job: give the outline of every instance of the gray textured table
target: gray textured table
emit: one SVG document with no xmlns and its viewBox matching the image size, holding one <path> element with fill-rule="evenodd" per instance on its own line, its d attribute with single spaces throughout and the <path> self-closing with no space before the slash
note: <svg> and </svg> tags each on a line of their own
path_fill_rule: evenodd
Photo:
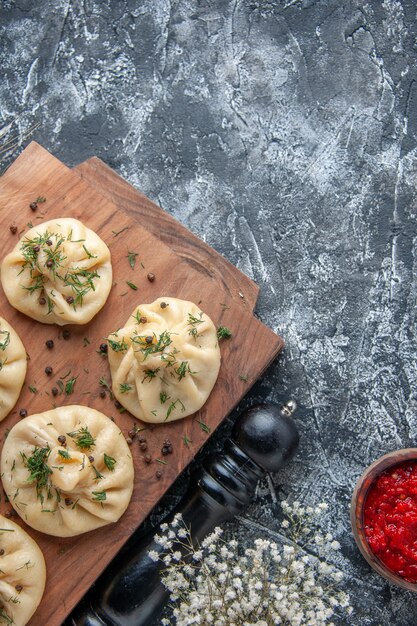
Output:
<svg viewBox="0 0 417 626">
<path fill-rule="evenodd" d="M 287 470 L 265 481 L 251 507 L 234 528 L 242 538 L 263 534 L 273 538 L 279 527 L 279 500 L 285 496 L 310 503 L 325 499 L 331 506 L 325 522 L 343 545 L 336 561 L 348 575 L 344 585 L 351 592 L 354 611 L 350 625 L 416 625 L 417 598 L 385 584 L 359 556 L 350 533 L 348 510 L 351 491 L 364 466 L 385 452 L 416 443 L 416 192 L 417 170 L 416 7 L 413 0 L 326 1 L 302 0 L 216 0 L 196 1 L 134 0 L 3 0 L 0 9 L 0 125 L 16 117 L 22 130 L 37 121 L 41 124 L 33 137 L 70 166 L 96 154 L 257 281 L 262 288 L 257 312 L 262 320 L 285 337 L 287 350 L 245 401 L 245 406 L 261 399 L 276 401 L 293 396 L 299 403 L 298 423 L 303 437 L 300 454 Z M 183 489 L 181 481 L 164 501 L 168 507 Z M 207 448 L 220 446 L 227 423 Z"/>
</svg>

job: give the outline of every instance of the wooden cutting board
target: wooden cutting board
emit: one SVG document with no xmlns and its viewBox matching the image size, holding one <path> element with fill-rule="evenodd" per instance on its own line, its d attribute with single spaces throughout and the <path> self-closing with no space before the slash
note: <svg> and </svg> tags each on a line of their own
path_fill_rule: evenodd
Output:
<svg viewBox="0 0 417 626">
<path fill-rule="evenodd" d="M 118 523 L 74 538 L 59 539 L 36 532 L 15 518 L 41 546 L 47 562 L 47 584 L 44 597 L 30 625 L 58 626 L 194 456 L 213 431 L 240 400 L 282 348 L 284 342 L 252 315 L 223 282 L 219 283 L 214 272 L 209 275 L 198 270 L 114 204 L 36 143 L 31 143 L 0 180 L 0 244 L 5 255 L 15 244 L 19 235 L 12 235 L 8 227 L 15 222 L 21 234 L 29 224 L 59 217 L 75 217 L 97 232 L 111 249 L 114 274 L 114 285 L 105 307 L 88 326 L 70 328 L 70 339 L 64 340 L 61 328 L 35 322 L 14 310 L 3 297 L 0 302 L 0 313 L 15 327 L 22 339 L 30 358 L 25 386 L 15 410 L 0 425 L 1 440 L 18 419 L 19 409 L 26 408 L 30 414 L 52 408 L 51 388 L 60 379 L 78 376 L 72 395 L 56 398 L 62 404 L 85 404 L 114 417 L 125 436 L 135 423 L 144 428 L 152 463 L 147 465 L 136 438 L 132 446 L 135 469 L 135 482 L 131 505 Z M 103 338 L 124 322 L 138 303 L 151 301 L 162 295 L 178 297 L 196 302 L 210 315 L 216 325 L 223 324 L 233 331 L 233 339 L 221 343 L 222 364 L 218 380 L 206 405 L 196 414 L 178 422 L 151 427 L 142 424 L 126 413 L 120 414 L 108 397 L 101 399 L 99 380 L 103 376 L 110 382 L 108 363 L 96 351 Z M 162 441 L 167 438 L 171 440 L 174 450 L 168 457 L 161 457 Z M 44 196 L 46 200 L 34 214 L 28 204 L 39 196 Z M 139 253 L 134 271 L 128 264 L 127 251 Z M 44 368 L 49 365 L 55 370 L 52 379 L 45 375 Z M 146 278 L 148 272 L 153 272 L 157 278 L 152 284 Z M 50 338 L 56 343 L 52 351 L 44 344 Z M 10 510 L 10 506 L 2 501 L 0 508 L 2 513 Z M 127 286 L 127 279 L 139 288 L 135 292 Z M 163 471 L 159 481 L 155 475 L 157 470 Z M 29 386 L 37 389 L 36 394 L 30 391 Z M 168 464 L 159 464 L 157 458 Z"/>
</svg>

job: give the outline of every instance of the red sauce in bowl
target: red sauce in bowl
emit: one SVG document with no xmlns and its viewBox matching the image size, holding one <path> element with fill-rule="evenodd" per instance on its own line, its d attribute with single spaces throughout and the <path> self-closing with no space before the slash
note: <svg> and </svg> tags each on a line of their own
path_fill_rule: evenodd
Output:
<svg viewBox="0 0 417 626">
<path fill-rule="evenodd" d="M 364 519 L 364 531 L 371 550 L 388 569 L 410 582 L 417 583 L 417 462 L 404 462 L 390 468 L 377 477 L 370 487 L 366 496 L 363 509 Z"/>
</svg>

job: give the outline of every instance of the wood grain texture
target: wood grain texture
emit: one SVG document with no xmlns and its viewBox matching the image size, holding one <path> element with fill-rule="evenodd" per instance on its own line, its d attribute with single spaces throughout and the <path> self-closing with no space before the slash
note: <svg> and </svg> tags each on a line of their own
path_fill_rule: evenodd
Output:
<svg viewBox="0 0 417 626">
<path fill-rule="evenodd" d="M 250 310 L 254 309 L 259 292 L 259 287 L 226 259 L 148 198 L 128 183 L 97 157 L 93 157 L 72 169 L 102 194 L 111 199 L 117 206 L 139 221 L 152 233 L 178 254 L 183 259 L 196 270 L 204 274 L 208 280 L 222 286 L 223 290 L 236 302 L 245 306 Z"/>
<path fill-rule="evenodd" d="M 135 468 L 135 484 L 131 504 L 120 522 L 81 536 L 62 540 L 36 532 L 17 520 L 41 546 L 47 562 L 48 580 L 44 598 L 30 625 L 58 626 L 132 533 L 140 524 L 204 443 L 209 435 L 200 426 L 206 423 L 212 432 L 239 401 L 283 347 L 283 340 L 267 328 L 211 278 L 194 269 L 190 264 L 125 213 L 37 144 L 32 142 L 1 179 L 0 241 L 5 255 L 15 245 L 18 235 L 11 235 L 9 225 L 15 221 L 21 234 L 29 223 L 60 217 L 73 217 L 81 220 L 98 233 L 111 249 L 114 272 L 114 285 L 105 307 L 87 327 L 70 326 L 71 337 L 65 341 L 62 328 L 37 323 L 14 310 L 3 297 L 0 304 L 0 312 L 19 332 L 30 358 L 26 382 L 17 407 L 0 426 L 1 439 L 18 419 L 19 409 L 26 408 L 30 414 L 52 408 L 51 387 L 60 379 L 78 375 L 73 394 L 56 398 L 57 404 L 85 404 L 113 416 L 125 435 L 133 424 L 141 424 L 127 413 L 120 414 L 109 398 L 99 397 L 99 378 L 104 375 L 110 382 L 108 363 L 96 351 L 103 338 L 120 325 L 139 303 L 152 301 L 161 294 L 195 301 L 211 316 L 215 324 L 224 324 L 233 330 L 233 340 L 221 342 L 222 364 L 218 380 L 208 401 L 198 413 L 179 422 L 147 428 L 144 432 L 152 459 L 150 466 L 146 464 L 136 438 L 132 446 Z M 161 457 L 162 442 L 167 438 L 171 440 L 174 450 L 168 457 Z M 47 200 L 33 214 L 28 204 L 41 194 Z M 138 252 L 139 256 L 134 271 L 129 267 L 127 250 Z M 152 284 L 145 277 L 150 270 L 158 277 Z M 54 350 L 48 350 L 45 345 L 47 338 L 55 341 Z M 53 366 L 54 377 L 47 377 L 43 368 Z M 126 283 L 128 279 L 138 285 L 138 291 L 131 290 Z M 2 513 L 11 509 L 3 502 L 0 507 Z M 158 469 L 163 473 L 159 481 L 155 474 Z M 184 442 L 185 435 L 191 441 L 187 446 Z M 166 461 L 166 465 L 156 462 L 157 458 Z M 31 394 L 29 384 L 38 390 Z"/>
</svg>

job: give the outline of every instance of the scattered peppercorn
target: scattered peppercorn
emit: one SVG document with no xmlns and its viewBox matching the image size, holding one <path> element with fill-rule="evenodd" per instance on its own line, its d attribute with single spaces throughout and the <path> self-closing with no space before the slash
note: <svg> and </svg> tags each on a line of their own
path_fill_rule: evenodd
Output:
<svg viewBox="0 0 417 626">
<path fill-rule="evenodd" d="M 122 408 L 122 404 L 117 400 L 115 400 L 114 404 L 117 409 L 118 409 Z"/>
<path fill-rule="evenodd" d="M 19 412 L 20 417 L 25 418 L 28 414 L 27 410 L 25 409 L 21 409 Z"/>
<path fill-rule="evenodd" d="M 143 324 L 147 323 L 147 318 L 143 316 L 144 317 L 140 317 L 139 322 Z"/>
<path fill-rule="evenodd" d="M 13 508 L 10 512 L 10 516 L 14 518 L 15 517 L 17 517 L 17 513 Z"/>
<path fill-rule="evenodd" d="M 46 243 L 48 246 L 52 246 L 53 244 L 52 240 L 48 239 L 46 242 Z"/>
<path fill-rule="evenodd" d="M 44 297 L 40 297 L 38 303 L 39 301 L 39 304 L 43 306 L 44 305 L 46 304 L 46 299 Z"/>
<path fill-rule="evenodd" d="M 91 463 L 95 462 L 93 461 L 95 460 L 93 455 L 89 455 L 88 458 L 88 459 L 90 462 Z"/>
<path fill-rule="evenodd" d="M 39 253 L 40 251 L 40 247 L 41 246 L 37 245 L 33 247 L 33 251 L 36 253 Z"/>
<path fill-rule="evenodd" d="M 101 389 L 99 394 L 101 398 L 105 398 L 106 396 L 106 391 L 103 389 Z"/>
<path fill-rule="evenodd" d="M 105 343 L 101 343 L 99 347 L 99 351 L 103 353 L 107 353 L 108 351 L 108 345 Z"/>
<path fill-rule="evenodd" d="M 147 280 L 148 278 L 149 282 L 153 282 L 155 279 L 155 275 L 152 273 L 148 273 L 147 276 Z"/>
<path fill-rule="evenodd" d="M 52 395 L 56 397 L 58 395 L 59 391 L 57 387 L 53 387 L 51 390 Z"/>
<path fill-rule="evenodd" d="M 161 449 L 162 455 L 164 455 L 164 456 L 168 454 L 169 454 L 169 450 L 168 449 L 166 446 L 163 446 Z"/>
<path fill-rule="evenodd" d="M 66 443 L 66 436 L 64 435 L 59 435 L 57 439 L 58 441 L 61 445 L 65 445 Z"/>
<path fill-rule="evenodd" d="M 148 454 L 144 456 L 144 459 L 145 463 L 150 464 L 152 460 L 151 456 Z"/>
<path fill-rule="evenodd" d="M 147 344 L 148 344 L 152 343 L 153 339 L 153 337 L 151 336 L 146 336 L 145 340 Z"/>
<path fill-rule="evenodd" d="M 46 266 L 49 268 L 53 267 L 54 263 L 52 259 L 48 259 L 46 263 Z"/>
<path fill-rule="evenodd" d="M 67 303 L 69 304 L 73 304 L 74 300 L 73 296 L 68 296 L 66 299 Z"/>
<path fill-rule="evenodd" d="M 16 225 L 15 224 L 11 224 L 9 228 L 11 233 L 14 234 L 16 234 L 17 230 L 18 230 Z"/>
<path fill-rule="evenodd" d="M 4 555 L 5 551 L 4 549 L 0 549 L 0 556 Z"/>
<path fill-rule="evenodd" d="M 162 477 L 162 471 L 158 470 L 157 470 L 155 474 L 156 477 L 159 481 Z"/>
<path fill-rule="evenodd" d="M 29 206 L 32 211 L 36 211 L 36 210 L 38 206 L 36 202 L 31 202 Z"/>
<path fill-rule="evenodd" d="M 50 376 L 53 372 L 53 371 L 52 367 L 48 366 L 45 369 L 45 371 L 46 375 Z"/>
<path fill-rule="evenodd" d="M 146 442 L 146 438 L 142 435 L 138 437 L 140 438 L 138 439 L 139 443 L 143 443 Z"/>
<path fill-rule="evenodd" d="M 132 445 L 133 441 L 129 436 L 127 439 L 126 437 L 126 441 L 128 445 Z"/>
<path fill-rule="evenodd" d="M 67 497 L 66 499 L 65 497 L 65 502 L 66 506 L 71 506 L 73 504 L 73 500 L 71 498 Z"/>
<path fill-rule="evenodd" d="M 146 451 L 148 448 L 148 446 L 146 442 L 144 442 L 139 444 L 141 452 L 142 451 Z"/>
<path fill-rule="evenodd" d="M 20 593 L 22 591 L 23 587 L 22 585 L 18 584 L 14 586 L 16 587 L 15 588 L 18 593 Z"/>
<path fill-rule="evenodd" d="M 54 346 L 54 341 L 51 339 L 50 339 L 46 341 L 45 344 L 48 349 L 52 349 Z"/>
<path fill-rule="evenodd" d="M 129 430 L 128 434 L 132 439 L 136 437 L 137 433 L 136 429 L 132 428 L 134 429 Z"/>
<path fill-rule="evenodd" d="M 70 331 L 68 329 L 64 329 L 63 332 L 63 338 L 64 340 L 68 340 L 70 337 Z"/>
<path fill-rule="evenodd" d="M 168 306 L 168 304 L 164 302 L 161 302 L 160 305 L 161 308 L 164 309 Z"/>
</svg>

